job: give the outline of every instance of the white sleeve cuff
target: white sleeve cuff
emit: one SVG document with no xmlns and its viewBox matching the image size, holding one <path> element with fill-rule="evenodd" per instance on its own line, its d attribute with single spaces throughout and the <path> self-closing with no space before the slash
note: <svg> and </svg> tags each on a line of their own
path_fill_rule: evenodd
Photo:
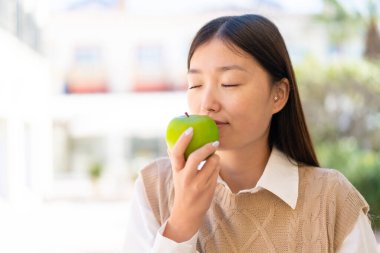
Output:
<svg viewBox="0 0 380 253">
<path fill-rule="evenodd" d="M 167 220 L 160 228 L 157 233 L 154 244 L 153 249 L 153 253 L 163 252 L 168 253 L 174 253 L 178 252 L 185 253 L 197 253 L 196 246 L 198 235 L 198 231 L 190 240 L 183 242 L 179 243 L 172 240 L 168 238 L 163 236 L 163 233 L 166 227 L 167 223 Z"/>
</svg>

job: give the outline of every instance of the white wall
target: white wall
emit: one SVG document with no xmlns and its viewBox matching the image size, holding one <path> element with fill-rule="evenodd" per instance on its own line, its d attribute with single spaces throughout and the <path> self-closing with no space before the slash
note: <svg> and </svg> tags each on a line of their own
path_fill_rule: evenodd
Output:
<svg viewBox="0 0 380 253">
<path fill-rule="evenodd" d="M 0 163 L 0 165 L 6 167 L 1 169 L 5 178 L 0 181 L 6 194 L 6 198 L 12 201 L 20 201 L 31 196 L 30 195 L 37 196 L 48 187 L 46 177 L 49 177 L 49 170 L 51 166 L 51 156 L 49 152 L 51 149 L 50 120 L 48 111 L 50 76 L 49 68 L 46 60 L 39 56 L 34 52 L 22 44 L 15 38 L 3 30 L 0 30 L 0 56 L 0 67 L 2 70 L 0 77 L 0 117 L 3 123 L 3 150 L 5 150 L 5 162 Z"/>
</svg>

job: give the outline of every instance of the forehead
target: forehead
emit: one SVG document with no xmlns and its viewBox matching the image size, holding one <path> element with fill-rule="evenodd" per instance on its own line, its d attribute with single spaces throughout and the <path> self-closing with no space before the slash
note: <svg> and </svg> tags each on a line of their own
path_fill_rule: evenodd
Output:
<svg viewBox="0 0 380 253">
<path fill-rule="evenodd" d="M 201 45 L 195 50 L 193 55 L 190 61 L 190 69 L 209 68 L 217 68 L 226 65 L 239 65 L 247 68 L 252 67 L 256 67 L 259 65 L 253 56 L 236 46 L 231 43 L 227 42 L 217 38 L 215 38 Z"/>
</svg>

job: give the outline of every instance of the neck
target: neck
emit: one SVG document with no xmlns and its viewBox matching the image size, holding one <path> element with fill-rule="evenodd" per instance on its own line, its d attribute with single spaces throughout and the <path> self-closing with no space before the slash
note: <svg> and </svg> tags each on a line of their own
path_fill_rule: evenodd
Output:
<svg viewBox="0 0 380 253">
<path fill-rule="evenodd" d="M 268 145 L 263 146 L 265 147 L 261 147 L 246 149 L 218 151 L 220 158 L 221 170 L 220 175 L 227 184 L 233 193 L 237 193 L 241 190 L 248 189 L 255 187 L 258 181 L 262 175 L 270 155 L 271 150 Z"/>
</svg>

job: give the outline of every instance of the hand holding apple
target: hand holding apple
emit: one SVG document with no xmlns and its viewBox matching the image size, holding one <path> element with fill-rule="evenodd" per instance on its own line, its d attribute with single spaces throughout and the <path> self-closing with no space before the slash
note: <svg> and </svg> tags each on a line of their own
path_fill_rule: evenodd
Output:
<svg viewBox="0 0 380 253">
<path fill-rule="evenodd" d="M 162 235 L 174 241 L 179 242 L 188 241 L 199 230 L 205 215 L 211 204 L 217 184 L 217 180 L 220 170 L 219 157 L 215 152 L 218 147 L 219 142 L 217 141 L 219 136 L 218 128 L 213 120 L 209 116 L 193 115 L 188 115 L 174 118 L 169 124 L 167 129 L 166 140 L 169 147 L 168 152 L 172 168 L 174 188 L 175 194 L 171 213 L 164 231 Z M 191 127 L 193 131 L 188 131 L 184 134 L 182 133 Z M 199 170 L 199 165 L 204 162 L 201 170 Z"/>
<path fill-rule="evenodd" d="M 192 139 L 187 148 L 185 152 L 185 159 L 187 160 L 188 156 L 194 151 L 199 148 L 208 143 L 216 141 L 219 139 L 219 133 L 218 128 L 216 124 L 213 119 L 206 115 L 189 115 L 186 113 L 185 115 L 173 118 L 169 123 L 167 128 L 166 135 L 166 141 L 169 148 L 173 147 L 183 132 L 190 127 L 194 128 L 193 129 L 193 135 Z"/>
</svg>

